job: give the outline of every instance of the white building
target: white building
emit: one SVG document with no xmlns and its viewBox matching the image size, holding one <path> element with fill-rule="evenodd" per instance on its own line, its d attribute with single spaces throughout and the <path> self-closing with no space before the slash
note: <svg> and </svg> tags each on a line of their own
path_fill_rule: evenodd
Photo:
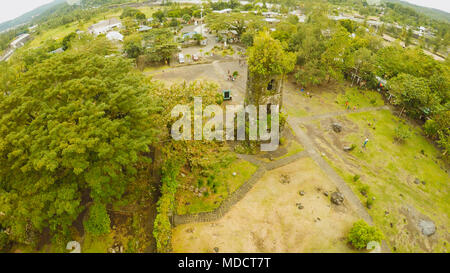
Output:
<svg viewBox="0 0 450 273">
<path fill-rule="evenodd" d="M 103 34 L 105 34 L 112 30 L 116 28 L 120 28 L 123 26 L 122 25 L 121 21 L 115 18 L 113 18 L 111 19 L 105 20 L 93 25 L 88 28 L 89 33 L 96 35 Z"/>
<path fill-rule="evenodd" d="M 116 31 L 111 31 L 106 34 L 106 38 L 111 41 L 123 41 L 124 36 L 120 33 Z"/>
<path fill-rule="evenodd" d="M 10 47 L 15 48 L 19 48 L 23 46 L 24 46 L 25 42 L 29 40 L 30 36 L 30 34 L 26 33 L 18 36 L 15 40 L 11 42 Z"/>
<path fill-rule="evenodd" d="M 230 13 L 232 12 L 232 9 L 231 9 L 227 8 L 229 9 L 218 10 L 214 10 L 213 13 L 217 13 L 221 14 Z"/>
</svg>

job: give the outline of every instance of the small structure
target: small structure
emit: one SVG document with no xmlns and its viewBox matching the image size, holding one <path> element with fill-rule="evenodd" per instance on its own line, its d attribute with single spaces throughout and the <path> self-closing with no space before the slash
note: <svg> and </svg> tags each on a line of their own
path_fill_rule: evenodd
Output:
<svg viewBox="0 0 450 273">
<path fill-rule="evenodd" d="M 107 33 L 106 38 L 111 41 L 123 41 L 124 36 L 120 33 L 116 31 L 111 31 Z"/>
<path fill-rule="evenodd" d="M 189 39 L 193 39 L 194 37 L 194 35 L 199 34 L 195 31 L 191 32 L 189 32 L 182 35 L 182 36 L 184 40 Z"/>
<path fill-rule="evenodd" d="M 262 15 L 267 18 L 273 18 L 281 15 L 282 14 L 275 12 L 270 11 L 266 12 L 262 12 Z"/>
<path fill-rule="evenodd" d="M 281 20 L 274 18 L 265 18 L 264 20 L 270 24 L 275 23 L 281 22 L 279 21 Z"/>
<path fill-rule="evenodd" d="M 88 28 L 89 33 L 96 35 L 103 34 L 105 34 L 116 28 L 121 28 L 122 26 L 121 20 L 114 18 L 110 19 L 101 21 L 98 23 L 93 25 Z"/>
<path fill-rule="evenodd" d="M 228 8 L 229 9 L 217 10 L 213 10 L 213 13 L 223 14 L 227 13 L 231 13 L 232 11 L 232 9 Z"/>
<path fill-rule="evenodd" d="M 138 30 L 140 32 L 144 32 L 152 29 L 152 27 L 144 26 L 140 26 Z"/>
<path fill-rule="evenodd" d="M 50 52 L 48 53 L 51 54 L 55 54 L 64 52 L 64 49 L 61 47 L 57 49 Z"/>
<path fill-rule="evenodd" d="M 28 28 L 29 31 L 32 32 L 33 32 L 37 29 L 38 25 L 36 25 L 38 24 L 34 25 Z"/>
<path fill-rule="evenodd" d="M 184 64 L 185 61 L 184 56 L 182 53 L 179 53 L 178 58 L 178 60 L 180 64 Z"/>
<path fill-rule="evenodd" d="M 10 47 L 16 49 L 21 47 L 31 38 L 30 34 L 26 33 L 18 36 L 15 40 L 11 42 Z"/>
</svg>

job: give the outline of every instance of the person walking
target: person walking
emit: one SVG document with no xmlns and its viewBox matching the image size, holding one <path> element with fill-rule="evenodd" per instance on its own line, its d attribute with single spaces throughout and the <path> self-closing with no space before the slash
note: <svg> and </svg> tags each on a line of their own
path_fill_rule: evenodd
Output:
<svg viewBox="0 0 450 273">
<path fill-rule="evenodd" d="M 365 148 L 366 148 L 366 146 L 369 140 L 367 137 L 364 142 L 362 147 Z"/>
</svg>

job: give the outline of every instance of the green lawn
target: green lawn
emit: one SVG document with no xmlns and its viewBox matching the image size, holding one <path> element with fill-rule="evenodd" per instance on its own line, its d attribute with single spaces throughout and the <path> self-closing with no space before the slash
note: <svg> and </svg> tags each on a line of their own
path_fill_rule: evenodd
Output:
<svg viewBox="0 0 450 273">
<path fill-rule="evenodd" d="M 438 157 L 440 152 L 423 136 L 420 128 L 405 124 L 411 132 L 411 136 L 404 144 L 394 141 L 394 131 L 403 121 L 396 117 L 388 110 L 350 114 L 346 116 L 358 126 L 358 131 L 347 135 L 345 141 L 356 145 L 356 149 L 350 153 L 356 160 L 359 170 L 334 162 L 332 164 L 360 198 L 362 202 L 366 203 L 367 198 L 360 193 L 362 185 L 370 188 L 370 192 L 375 198 L 374 204 L 369 211 L 375 222 L 384 232 L 392 248 L 395 247 L 397 251 L 424 251 L 420 247 L 418 242 L 409 239 L 408 231 L 404 228 L 407 223 L 404 215 L 399 210 L 406 206 L 413 206 L 416 210 L 432 219 L 437 224 L 437 242 L 434 251 L 449 251 L 446 246 L 448 238 L 450 209 L 449 176 L 444 170 L 443 163 Z M 366 137 L 370 138 L 366 150 L 361 147 L 362 143 Z M 355 182 L 353 178 L 354 174 L 361 175 L 360 179 Z M 414 184 L 416 178 L 426 183 Z"/>
<path fill-rule="evenodd" d="M 372 90 L 361 90 L 354 87 L 347 87 L 344 94 L 339 94 L 336 99 L 339 105 L 344 108 L 347 101 L 351 107 L 355 106 L 358 108 L 370 107 L 379 106 L 383 106 L 384 102 L 381 95 L 377 92 Z"/>
<path fill-rule="evenodd" d="M 176 208 L 178 214 L 190 214 L 202 212 L 212 211 L 218 207 L 228 196 L 236 190 L 255 173 L 258 167 L 244 160 L 235 159 L 230 165 L 216 172 L 216 177 L 218 185 L 216 193 L 211 193 L 200 197 L 196 196 L 190 191 L 185 189 L 179 188 L 176 195 Z M 191 181 L 190 184 L 194 184 L 198 183 L 195 176 L 186 177 L 186 179 L 181 183 L 190 183 L 186 181 Z M 234 172 L 237 176 L 232 176 Z"/>
</svg>

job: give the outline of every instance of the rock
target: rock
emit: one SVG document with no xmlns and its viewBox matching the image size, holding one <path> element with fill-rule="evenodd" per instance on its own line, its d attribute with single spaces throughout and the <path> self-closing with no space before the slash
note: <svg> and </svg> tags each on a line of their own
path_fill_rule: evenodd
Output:
<svg viewBox="0 0 450 273">
<path fill-rule="evenodd" d="M 219 248 L 218 247 L 214 247 L 214 250 L 217 254 L 219 252 Z"/>
<path fill-rule="evenodd" d="M 390 213 L 387 211 L 385 211 L 385 215 L 388 215 Z"/>
<path fill-rule="evenodd" d="M 290 177 L 287 175 L 283 174 L 282 176 L 281 174 L 281 178 L 280 182 L 283 184 L 289 184 L 290 182 Z"/>
<path fill-rule="evenodd" d="M 344 200 L 344 196 L 339 192 L 333 192 L 331 195 L 331 201 L 333 204 L 340 205 L 342 204 Z"/>
<path fill-rule="evenodd" d="M 414 183 L 416 184 L 420 184 L 420 180 L 417 178 L 415 178 Z"/>
<path fill-rule="evenodd" d="M 233 172 L 232 175 L 235 176 L 238 174 L 235 172 Z"/>
<path fill-rule="evenodd" d="M 194 229 L 193 228 L 189 228 L 185 231 L 188 233 L 193 233 L 194 231 Z"/>
<path fill-rule="evenodd" d="M 296 204 L 299 210 L 303 209 L 305 207 L 300 203 L 298 203 Z"/>
<path fill-rule="evenodd" d="M 337 133 L 340 133 L 342 130 L 342 125 L 341 125 L 338 123 L 333 123 L 332 126 L 333 131 Z"/>
<path fill-rule="evenodd" d="M 379 243 L 375 241 L 370 241 L 367 245 L 366 249 L 369 250 L 371 250 L 370 253 L 381 253 L 381 247 Z"/>
<path fill-rule="evenodd" d="M 70 253 L 81 253 L 81 246 L 79 242 L 75 241 L 71 241 L 67 243 L 66 248 L 68 250 L 70 250 Z"/>
<path fill-rule="evenodd" d="M 353 150 L 354 150 L 355 147 L 353 146 L 345 146 L 343 149 L 344 151 L 349 152 Z"/>
<path fill-rule="evenodd" d="M 424 181 L 420 182 L 424 185 L 426 185 L 426 182 Z"/>
<path fill-rule="evenodd" d="M 300 191 L 299 194 L 299 195 L 304 196 L 305 194 L 305 192 L 304 191 Z"/>
<path fill-rule="evenodd" d="M 329 195 L 328 191 L 324 191 L 323 193 L 327 198 Z"/>
<path fill-rule="evenodd" d="M 419 220 L 419 221 L 418 225 L 420 230 L 421 230 L 422 234 L 426 236 L 430 236 L 434 234 L 436 230 L 436 226 L 435 226 L 434 222 L 426 220 Z"/>
</svg>

